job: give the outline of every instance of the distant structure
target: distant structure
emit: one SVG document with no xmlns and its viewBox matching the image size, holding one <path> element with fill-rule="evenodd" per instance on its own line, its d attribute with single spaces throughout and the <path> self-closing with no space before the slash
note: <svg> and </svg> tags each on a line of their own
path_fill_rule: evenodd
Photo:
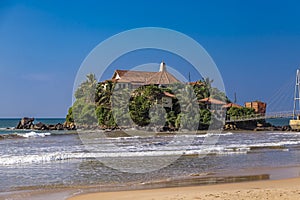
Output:
<svg viewBox="0 0 300 200">
<path fill-rule="evenodd" d="M 246 108 L 253 108 L 257 114 L 265 115 L 266 112 L 266 108 L 267 104 L 263 102 L 259 101 L 255 101 L 251 102 L 246 102 L 245 105 Z"/>
<path fill-rule="evenodd" d="M 116 70 L 113 75 L 111 80 L 118 83 L 116 87 L 118 87 L 115 89 L 122 88 L 126 88 L 135 89 L 143 85 L 150 85 L 150 84 L 166 86 L 175 83 L 180 83 L 182 82 L 175 78 L 172 74 L 168 72 L 166 68 L 166 65 L 163 61 L 160 65 L 160 68 L 158 72 L 139 71 L 123 70 Z"/>
<path fill-rule="evenodd" d="M 241 108 L 243 107 L 235 103 L 229 103 L 227 104 L 222 106 L 222 108 L 230 109 L 232 107 Z"/>
<path fill-rule="evenodd" d="M 234 96 L 234 103 L 237 103 L 237 96 L 235 91 Z"/>
<path fill-rule="evenodd" d="M 300 130 L 300 117 L 299 113 L 300 101 L 300 73 L 299 69 L 297 69 L 296 74 L 295 88 L 294 93 L 294 101 L 293 116 L 289 123 L 289 124 L 293 130 Z M 297 103 L 298 105 L 298 110 L 297 107 Z"/>
<path fill-rule="evenodd" d="M 206 107 L 206 109 L 221 110 L 222 108 L 222 106 L 226 105 L 226 102 L 221 101 L 213 98 L 205 98 L 200 100 L 199 101 L 199 102 L 204 103 Z"/>
</svg>

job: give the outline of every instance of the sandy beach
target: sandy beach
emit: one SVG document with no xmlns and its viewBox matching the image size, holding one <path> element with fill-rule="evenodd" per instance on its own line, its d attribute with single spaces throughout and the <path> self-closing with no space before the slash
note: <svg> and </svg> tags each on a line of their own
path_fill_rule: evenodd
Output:
<svg viewBox="0 0 300 200">
<path fill-rule="evenodd" d="M 81 195 L 70 198 L 67 200 L 112 200 L 110 199 L 119 200 L 131 200 L 135 199 L 142 200 L 193 200 L 202 199 L 208 200 L 219 199 L 238 200 L 242 199 L 247 200 L 260 199 L 281 200 L 283 199 L 296 200 L 300 199 L 300 178 L 293 178 L 293 179 L 258 181 L 239 183 L 235 183 L 223 184 L 204 186 L 182 187 L 169 188 L 145 190 L 127 191 L 94 193 Z"/>
</svg>

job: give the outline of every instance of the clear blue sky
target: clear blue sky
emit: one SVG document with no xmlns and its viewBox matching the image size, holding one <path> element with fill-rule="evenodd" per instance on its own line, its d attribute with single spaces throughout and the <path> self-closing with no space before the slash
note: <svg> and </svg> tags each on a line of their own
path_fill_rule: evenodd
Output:
<svg viewBox="0 0 300 200">
<path fill-rule="evenodd" d="M 284 84 L 293 78 L 295 71 L 300 65 L 300 3 L 296 1 L 204 1 L 199 0 L 165 1 L 160 0 L 118 1 L 55 1 L 32 0 L 22 1 L 10 1 L 0 0 L 0 117 L 20 117 L 24 116 L 45 117 L 64 117 L 72 101 L 72 91 L 75 75 L 82 61 L 97 44 L 115 34 L 132 28 L 152 26 L 169 28 L 182 32 L 198 41 L 208 52 L 216 63 L 223 77 L 228 96 L 233 98 L 233 93 L 237 93 L 238 103 L 242 104 L 246 101 L 259 99 L 266 101 Z"/>
</svg>

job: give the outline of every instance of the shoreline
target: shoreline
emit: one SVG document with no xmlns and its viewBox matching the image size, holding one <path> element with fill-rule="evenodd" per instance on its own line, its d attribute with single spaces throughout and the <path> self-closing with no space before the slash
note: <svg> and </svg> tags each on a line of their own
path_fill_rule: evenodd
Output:
<svg viewBox="0 0 300 200">
<path fill-rule="evenodd" d="M 37 186 L 31 187 L 16 188 L 16 190 L 9 191 L 0 193 L 0 199 L 6 199 L 39 200 L 37 199 L 53 200 L 68 199 L 66 200 L 109 199 L 124 199 L 116 197 L 128 196 L 132 199 L 143 199 L 145 197 L 136 198 L 136 196 L 148 194 L 152 197 L 151 194 L 162 193 L 169 195 L 157 196 L 154 199 L 160 200 L 165 199 L 177 199 L 175 196 L 168 196 L 174 194 L 179 191 L 189 194 L 194 192 L 194 197 L 189 198 L 192 199 L 196 199 L 197 194 L 195 192 L 206 190 L 210 192 L 209 196 L 218 195 L 221 197 L 220 190 L 236 190 L 246 189 L 250 189 L 258 184 L 265 186 L 270 186 L 274 183 L 286 182 L 291 187 L 295 181 L 289 182 L 292 180 L 296 180 L 299 192 L 298 200 L 300 195 L 300 178 L 299 174 L 300 170 L 300 165 L 298 166 L 293 166 L 270 168 L 251 168 L 239 171 L 235 171 L 209 174 L 192 174 L 189 176 L 158 180 L 150 182 L 129 182 L 124 185 L 102 185 L 98 184 L 94 185 L 62 185 L 54 187 L 49 185 L 41 187 Z M 203 197 L 200 193 L 200 199 L 207 199 L 207 196 Z M 103 197 L 107 195 L 107 199 Z M 147 200 L 153 198 L 145 198 Z"/>
<path fill-rule="evenodd" d="M 104 200 L 108 199 L 125 200 L 137 199 L 142 200 L 164 200 L 168 199 L 173 200 L 188 199 L 205 199 L 209 200 L 216 199 L 229 199 L 238 200 L 243 199 L 247 200 L 258 199 L 285 199 L 298 200 L 300 195 L 300 177 L 295 178 L 286 179 L 278 180 L 256 181 L 238 183 L 232 183 L 220 184 L 204 186 L 191 186 L 185 187 L 167 188 L 153 189 L 129 191 L 107 192 L 103 192 L 83 194 L 77 195 L 73 197 L 68 198 L 68 200 L 95 200 L 99 199 Z"/>
<path fill-rule="evenodd" d="M 220 166 L 220 168 L 208 168 L 208 170 L 201 170 L 196 166 L 202 166 L 198 163 L 203 160 L 193 159 L 199 154 L 184 154 L 178 165 L 174 170 L 180 169 L 187 165 L 181 165 L 185 160 L 198 164 L 187 173 L 180 173 L 185 170 L 173 171 L 165 171 L 163 176 L 155 176 L 150 179 L 144 178 L 142 175 L 132 179 L 130 174 L 124 175 L 124 182 L 115 181 L 108 185 L 102 180 L 102 176 L 106 177 L 106 173 L 95 173 L 91 182 L 80 182 L 80 177 L 70 178 L 72 182 L 68 182 L 69 177 L 65 177 L 60 181 L 58 185 L 51 184 L 51 182 L 43 181 L 39 185 L 32 182 L 27 182 L 30 184 L 24 184 L 19 187 L 14 182 L 6 191 L 3 186 L 3 192 L 0 193 L 0 199 L 13 199 L 18 200 L 20 196 L 24 200 L 28 199 L 33 200 L 37 199 L 54 200 L 65 199 L 71 196 L 84 194 L 85 193 L 126 191 L 145 190 L 155 190 L 158 188 L 176 188 L 197 187 L 209 184 L 218 185 L 229 182 L 253 181 L 271 179 L 284 179 L 298 177 L 300 173 L 300 166 L 297 160 L 299 144 L 299 132 L 294 136 L 289 136 L 294 132 L 286 131 L 280 131 L 275 134 L 276 141 L 268 140 L 274 136 L 268 134 L 259 137 L 260 133 L 272 133 L 277 131 L 265 131 L 260 132 L 246 131 L 233 131 L 222 131 L 220 135 L 226 137 L 229 141 L 239 139 L 233 135 L 236 133 L 242 133 L 237 135 L 244 139 L 255 139 L 257 134 L 260 144 L 272 145 L 270 146 L 262 146 L 260 145 L 252 147 L 252 143 L 242 142 L 233 143 L 239 146 L 250 145 L 249 150 L 249 158 L 244 157 L 244 151 L 237 151 L 235 146 L 231 146 L 230 152 L 237 152 L 238 156 L 232 160 L 232 156 L 227 157 L 221 156 L 218 153 L 211 154 L 216 161 L 213 166 L 218 166 L 217 164 L 224 160 L 225 164 Z M 113 138 L 108 141 L 125 143 L 128 140 L 120 138 L 115 141 L 113 137 L 125 137 L 118 134 L 118 131 L 107 132 L 101 131 L 105 136 Z M 267 160 L 271 158 L 272 162 L 266 162 L 256 167 L 255 163 L 246 164 L 251 160 L 258 161 L 262 159 L 259 155 L 265 155 Z M 62 137 L 63 141 L 69 141 L 82 145 L 76 135 L 71 137 Z M 281 161 L 281 158 L 289 158 L 287 155 L 293 156 L 295 162 L 283 162 L 273 165 L 273 161 Z M 81 167 L 98 167 L 98 165 L 82 162 L 77 160 L 73 163 L 82 163 Z M 203 141 L 203 136 L 207 131 L 203 133 L 193 133 L 199 135 L 196 141 Z M 61 141 L 60 137 L 47 137 L 51 141 Z M 98 132 L 98 130 L 87 131 L 83 130 L 79 130 L 84 134 L 85 132 L 93 134 Z M 160 133 L 157 133 L 158 141 L 165 138 Z M 286 137 L 292 143 L 281 143 Z M 222 150 L 220 154 L 221 155 L 225 152 L 226 156 L 229 150 Z M 35 144 L 35 140 L 26 140 L 31 144 Z M 274 155 L 284 156 L 275 159 Z M 48 143 L 48 140 L 39 140 L 39 141 Z M 190 135 L 191 133 L 180 133 L 177 135 L 185 134 Z M 70 169 L 69 165 L 66 165 L 66 170 Z M 84 158 L 89 156 L 84 155 L 79 158 Z M 226 164 L 228 158 L 232 161 Z M 164 133 L 167 135 L 174 135 L 171 133 Z M 128 141 L 137 141 L 129 138 Z M 78 169 L 75 165 L 74 172 Z M 225 142 L 219 145 L 229 144 Z M 288 144 L 292 146 L 283 147 Z M 147 173 L 145 176 L 151 177 Z M 73 132 L 77 134 L 78 130 Z M 288 151 L 291 147 L 292 151 Z"/>
</svg>

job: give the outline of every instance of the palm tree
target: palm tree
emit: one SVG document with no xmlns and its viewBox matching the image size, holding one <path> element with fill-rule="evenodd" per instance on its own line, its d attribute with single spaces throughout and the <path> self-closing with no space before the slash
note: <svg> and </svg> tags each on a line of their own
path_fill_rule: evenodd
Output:
<svg viewBox="0 0 300 200">
<path fill-rule="evenodd" d="M 213 82 L 214 81 L 209 79 L 211 78 L 207 77 L 202 79 L 204 80 L 203 81 L 209 90 L 210 90 L 212 86 L 211 86 Z"/>
<path fill-rule="evenodd" d="M 179 105 L 180 109 L 180 113 L 178 117 L 180 118 L 180 126 L 185 129 L 194 130 L 198 129 L 200 117 L 199 114 L 199 109 L 198 100 L 196 95 L 192 87 L 188 85 L 176 85 L 172 90 L 176 96 L 178 100 L 177 104 L 180 104 L 176 106 L 178 107 Z M 177 125 L 178 123 L 178 119 L 177 119 Z"/>
<path fill-rule="evenodd" d="M 84 98 L 86 103 L 94 103 L 95 101 L 95 94 L 96 90 L 97 82 L 96 78 L 94 74 L 89 74 L 85 77 L 87 77 L 87 80 L 82 83 L 81 84 L 76 91 L 75 94 L 76 99 L 79 99 Z"/>
<path fill-rule="evenodd" d="M 196 82 L 198 83 L 194 85 L 193 88 L 198 100 L 206 98 L 210 96 L 209 86 L 208 88 L 207 85 L 204 81 L 199 80 L 201 81 Z"/>
<path fill-rule="evenodd" d="M 111 104 L 111 97 L 114 91 L 113 90 L 115 86 L 115 84 L 111 81 L 106 81 L 103 83 L 99 83 L 97 86 L 95 100 L 96 104 L 99 106 L 101 105 L 106 107 L 109 108 Z"/>
<path fill-rule="evenodd" d="M 124 127 L 128 127 L 128 126 L 132 125 L 132 121 L 130 117 L 129 110 L 130 90 L 126 88 L 124 89 L 114 91 L 111 97 L 111 103 L 112 107 L 111 108 L 113 116 L 117 125 Z"/>
</svg>

